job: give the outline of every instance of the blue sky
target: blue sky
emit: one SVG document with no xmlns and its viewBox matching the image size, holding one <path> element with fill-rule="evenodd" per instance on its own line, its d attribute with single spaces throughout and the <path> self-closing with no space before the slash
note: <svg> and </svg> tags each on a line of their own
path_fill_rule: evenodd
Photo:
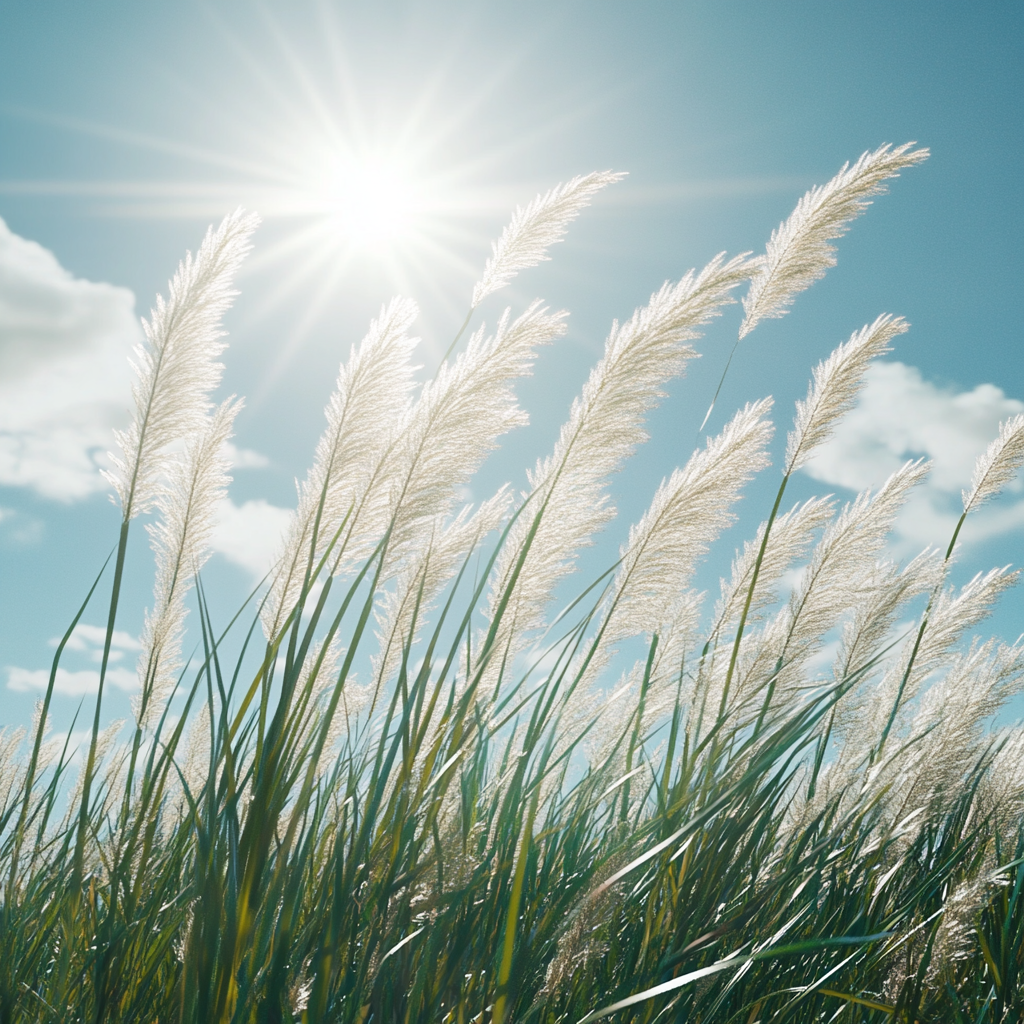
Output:
<svg viewBox="0 0 1024 1024">
<path fill-rule="evenodd" d="M 126 355 L 156 294 L 208 225 L 241 202 L 265 216 L 232 313 L 223 392 L 247 396 L 236 437 L 238 466 L 207 578 L 213 599 L 233 608 L 264 561 L 314 447 L 337 366 L 383 302 L 400 291 L 421 303 L 422 362 L 431 369 L 461 322 L 475 278 L 512 208 L 558 182 L 596 168 L 630 171 L 580 218 L 548 263 L 526 273 L 477 315 L 492 322 L 506 301 L 519 309 L 536 295 L 572 312 L 568 337 L 546 353 L 519 393 L 532 418 L 484 468 L 471 489 L 478 500 L 506 479 L 522 486 L 525 470 L 551 443 L 614 318 L 626 319 L 660 284 L 720 252 L 758 251 L 804 190 L 880 143 L 917 140 L 932 150 L 930 161 L 905 173 L 839 243 L 839 264 L 780 320 L 766 323 L 740 346 L 708 429 L 714 431 L 744 400 L 774 394 L 780 445 L 813 363 L 883 311 L 912 322 L 833 446 L 794 495 L 875 485 L 905 457 L 925 453 L 937 460 L 931 483 L 892 538 L 898 555 L 942 539 L 972 461 L 1005 416 L 1024 409 L 1024 347 L 1021 336 L 1024 7 L 1013 2 L 756 2 L 284 3 L 136 4 L 8 1 L 0 14 L 0 341 L 0 688 L 4 722 L 26 720 L 51 649 L 116 539 L 117 520 L 95 463 L 129 404 Z M 735 336 L 740 312 L 732 308 L 697 346 L 702 355 L 651 420 L 652 440 L 614 484 L 619 518 L 584 568 L 605 565 L 665 474 L 686 460 Z M 1024 499 L 1019 486 L 965 530 L 959 579 L 996 564 L 1024 562 Z M 365 191 L 395 173 L 404 183 L 415 227 L 390 241 L 361 239 L 360 210 L 322 202 L 340 177 Z M 151 585 L 144 532 L 137 528 L 119 641 L 123 674 L 110 707 L 126 708 L 135 640 Z M 705 586 L 726 570 L 732 547 L 766 511 L 777 479 L 770 471 L 747 492 L 740 532 L 707 564 Z M 1006 597 L 992 628 L 1010 640 L 1024 630 L 1024 601 L 1019 590 Z M 80 674 L 54 707 L 57 724 L 69 722 L 91 677 Z M 88 674 L 94 644 L 85 631 L 67 669 Z"/>
</svg>

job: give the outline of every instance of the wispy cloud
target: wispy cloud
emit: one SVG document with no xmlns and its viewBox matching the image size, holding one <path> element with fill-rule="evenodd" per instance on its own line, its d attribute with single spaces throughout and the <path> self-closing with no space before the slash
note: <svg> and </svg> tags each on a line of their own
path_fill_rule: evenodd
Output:
<svg viewBox="0 0 1024 1024">
<path fill-rule="evenodd" d="M 262 454 L 251 449 L 239 448 L 229 441 L 225 446 L 225 453 L 231 468 L 237 469 L 260 468 L 265 468 L 270 465 L 270 460 Z"/>
<path fill-rule="evenodd" d="M 56 693 L 71 696 L 93 694 L 98 691 L 99 671 L 90 669 L 75 671 L 58 668 L 55 679 L 54 689 Z M 8 666 L 8 689 L 19 692 L 46 691 L 50 673 L 48 669 L 30 670 L 14 666 Z M 134 671 L 124 668 L 116 667 L 107 671 L 106 682 L 128 693 L 138 689 L 138 677 Z"/>
<path fill-rule="evenodd" d="M 854 490 L 878 486 L 907 459 L 923 455 L 932 460 L 932 470 L 924 486 L 917 488 L 896 524 L 896 544 L 905 554 L 926 544 L 946 545 L 962 509 L 961 490 L 969 486 L 975 461 L 998 432 L 1000 422 L 1024 410 L 1024 402 L 1010 397 L 993 384 L 981 384 L 969 391 L 956 391 L 925 380 L 917 368 L 898 362 L 878 362 L 867 371 L 867 384 L 855 408 L 839 423 L 832 438 L 822 446 L 804 470 L 816 480 Z M 1009 498 L 972 516 L 961 538 L 968 544 L 1024 531 L 1024 499 L 1013 497 L 1024 490 L 1019 479 L 1008 487 Z"/>
<path fill-rule="evenodd" d="M 65 649 L 96 664 L 100 664 L 107 629 L 98 625 L 79 623 L 74 629 Z M 99 681 L 99 670 L 91 669 L 70 670 L 62 667 L 57 670 L 54 686 L 55 693 L 71 696 L 78 696 L 97 692 Z M 50 668 L 28 669 L 16 666 L 7 666 L 7 688 L 18 692 L 43 691 L 48 687 Z M 114 630 L 109 659 L 111 663 L 121 662 L 126 653 L 134 653 L 141 649 L 139 641 L 124 630 Z M 134 692 L 138 687 L 138 677 L 134 670 L 115 664 L 108 668 L 106 679 L 110 684 L 126 692 Z M 55 637 L 49 641 L 49 646 L 56 647 L 60 639 Z"/>
<path fill-rule="evenodd" d="M 65 649 L 88 654 L 91 660 L 100 662 L 106 634 L 105 627 L 83 623 L 80 623 L 75 627 Z M 111 643 L 110 660 L 120 660 L 126 651 L 133 652 L 141 650 L 141 643 L 124 630 L 114 630 Z M 57 647 L 60 641 L 55 637 L 48 642 L 51 647 Z"/>
<path fill-rule="evenodd" d="M 25 546 L 38 543 L 42 538 L 44 531 L 44 524 L 38 519 L 12 508 L 0 507 L 0 541 L 8 545 Z"/>
</svg>

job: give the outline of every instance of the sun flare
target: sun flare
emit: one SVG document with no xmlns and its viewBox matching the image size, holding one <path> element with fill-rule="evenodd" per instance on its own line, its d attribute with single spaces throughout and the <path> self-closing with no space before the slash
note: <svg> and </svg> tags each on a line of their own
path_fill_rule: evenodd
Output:
<svg viewBox="0 0 1024 1024">
<path fill-rule="evenodd" d="M 311 190 L 312 203 L 327 220 L 331 232 L 341 244 L 355 248 L 377 250 L 390 247 L 409 238 L 415 230 L 422 191 L 406 168 L 399 163 L 372 158 L 359 161 L 336 162 L 321 174 Z"/>
<path fill-rule="evenodd" d="M 176 218 L 210 224 L 235 207 L 258 213 L 264 224 L 259 253 L 247 264 L 246 274 L 267 274 L 259 298 L 260 317 L 290 301 L 299 301 L 304 312 L 267 376 L 267 386 L 342 293 L 342 282 L 365 279 L 392 293 L 410 293 L 429 281 L 450 319 L 462 319 L 473 277 L 484 261 L 495 228 L 531 187 L 481 186 L 476 182 L 481 167 L 497 159 L 497 151 L 465 146 L 477 111 L 475 104 L 458 102 L 446 80 L 439 79 L 427 89 L 361 90 L 350 75 L 343 39 L 332 24 L 326 25 L 322 45 L 296 50 L 270 19 L 268 54 L 247 50 L 247 43 L 225 28 L 233 48 L 244 58 L 243 88 L 231 87 L 231 104 L 208 105 L 202 125 L 212 143 L 200 146 L 145 132 L 117 131 L 119 141 L 138 150 L 169 154 L 182 163 L 182 176 L 154 181 L 117 180 L 59 183 L 56 194 L 101 198 L 103 213 L 121 218 Z M 72 129 L 106 138 L 110 127 L 77 120 Z M 271 65 L 282 70 L 280 75 L 246 77 L 252 69 Z M 55 186 L 44 182 L 47 195 Z"/>
<path fill-rule="evenodd" d="M 411 190 L 404 180 L 383 168 L 359 167 L 339 182 L 336 220 L 355 240 L 371 244 L 396 238 L 408 230 L 411 211 Z"/>
</svg>

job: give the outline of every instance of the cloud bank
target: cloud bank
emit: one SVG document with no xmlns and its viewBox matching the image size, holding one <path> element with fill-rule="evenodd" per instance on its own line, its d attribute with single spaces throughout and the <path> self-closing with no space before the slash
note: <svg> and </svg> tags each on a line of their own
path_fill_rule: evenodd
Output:
<svg viewBox="0 0 1024 1024">
<path fill-rule="evenodd" d="M 855 408 L 840 422 L 833 436 L 803 470 L 819 481 L 857 491 L 878 486 L 907 459 L 925 456 L 934 463 L 927 483 L 912 496 L 896 525 L 895 545 L 903 555 L 929 544 L 946 546 L 962 510 L 961 489 L 968 488 L 975 461 L 998 432 L 1000 422 L 1024 410 L 1024 402 L 1009 397 L 993 384 L 981 384 L 969 391 L 958 392 L 926 381 L 917 368 L 896 361 L 874 363 L 867 372 L 867 384 Z M 1013 496 L 1024 490 L 1019 479 L 1004 500 L 971 515 L 961 539 L 968 544 L 1024 531 L 1024 499 Z"/>
<path fill-rule="evenodd" d="M 130 370 L 126 357 L 143 335 L 134 311 L 134 297 L 130 289 L 74 278 L 45 247 L 14 234 L 0 219 L 0 484 L 27 487 L 46 497 L 69 502 L 107 488 L 96 469 L 112 442 L 111 428 L 125 424 L 130 395 Z"/>
</svg>

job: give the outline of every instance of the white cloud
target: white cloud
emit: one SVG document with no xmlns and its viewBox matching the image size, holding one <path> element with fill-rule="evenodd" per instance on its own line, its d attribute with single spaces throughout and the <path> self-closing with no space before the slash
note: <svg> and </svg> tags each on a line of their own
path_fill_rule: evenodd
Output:
<svg viewBox="0 0 1024 1024">
<path fill-rule="evenodd" d="M 64 649 L 83 656 L 97 664 L 101 662 L 106 633 L 105 627 L 79 622 L 72 633 Z M 54 688 L 55 692 L 71 696 L 95 693 L 98 689 L 99 673 L 96 669 L 71 670 L 58 667 Z M 50 669 L 31 670 L 8 665 L 8 688 L 16 691 L 45 690 L 48 684 Z M 112 635 L 110 661 L 114 663 L 123 659 L 125 653 L 141 650 L 140 642 L 125 631 L 115 630 Z M 138 688 L 138 678 L 135 671 L 115 664 L 108 669 L 106 678 L 109 684 L 130 693 Z M 56 648 L 61 638 L 51 638 L 49 645 Z"/>
<path fill-rule="evenodd" d="M 142 331 L 134 312 L 134 296 L 128 289 L 74 278 L 48 250 L 15 234 L 0 219 L 0 484 L 28 487 L 47 497 L 70 501 L 107 487 L 97 471 L 112 443 L 111 428 L 126 423 L 130 394 L 130 369 L 126 360 Z"/>
<path fill-rule="evenodd" d="M 211 540 L 211 547 L 233 563 L 247 570 L 256 581 L 266 574 L 279 550 L 290 515 L 290 511 L 270 504 L 262 499 L 246 501 L 240 507 L 225 497 L 218 506 L 217 521 Z"/>
<path fill-rule="evenodd" d="M 127 424 L 133 374 L 128 362 L 134 345 L 142 340 L 142 329 L 134 310 L 134 295 L 126 288 L 74 278 L 48 249 L 15 235 L 0 218 L 0 485 L 29 487 L 45 497 L 71 501 L 108 488 L 98 470 L 107 464 L 106 453 L 113 445 L 112 428 Z M 235 468 L 260 468 L 269 465 L 265 455 L 228 444 L 228 455 Z"/>
<path fill-rule="evenodd" d="M 250 449 L 239 448 L 229 441 L 225 446 L 225 453 L 230 462 L 232 468 L 266 468 L 269 464 L 269 459 L 262 454 Z"/>
<path fill-rule="evenodd" d="M 105 642 L 106 632 L 105 627 L 83 623 L 79 623 L 75 627 L 67 644 L 68 649 L 79 651 L 85 651 L 91 648 L 101 648 Z M 112 647 L 132 651 L 141 650 L 141 643 L 135 638 L 126 632 L 115 629 L 112 634 Z M 49 641 L 50 646 L 57 647 L 60 638 L 54 638 Z"/>
<path fill-rule="evenodd" d="M 1000 422 L 1024 410 L 1024 402 L 1009 397 L 993 384 L 982 384 L 969 391 L 959 392 L 925 381 L 917 368 L 898 362 L 878 362 L 868 370 L 867 383 L 856 407 L 839 423 L 832 439 L 823 446 L 804 470 L 817 480 L 855 490 L 878 486 L 907 459 L 925 455 L 934 463 L 927 483 L 912 496 L 896 525 L 896 547 L 904 554 L 928 544 L 946 546 L 962 509 L 960 491 L 968 486 L 976 459 L 997 434 Z M 1006 501 L 973 514 L 961 537 L 966 544 L 1024 530 L 1024 500 Z M 1020 493 L 1019 480 L 1007 490 Z"/>
<path fill-rule="evenodd" d="M 84 670 L 74 671 L 58 668 L 55 679 L 54 689 L 57 693 L 74 696 L 97 693 L 99 680 L 99 670 Z M 50 673 L 49 669 L 30 670 L 14 666 L 8 666 L 8 689 L 15 691 L 46 690 Z M 128 692 L 138 689 L 138 678 L 135 672 L 125 668 L 115 667 L 108 669 L 106 676 L 107 683 Z"/>
<path fill-rule="evenodd" d="M 64 649 L 84 653 L 94 662 L 101 663 L 106 633 L 105 627 L 79 623 L 74 629 Z M 114 662 L 122 660 L 126 651 L 141 651 L 141 643 L 129 634 L 120 630 L 113 630 L 109 660 Z M 50 647 L 56 647 L 61 639 L 54 636 L 49 642 Z"/>
</svg>

